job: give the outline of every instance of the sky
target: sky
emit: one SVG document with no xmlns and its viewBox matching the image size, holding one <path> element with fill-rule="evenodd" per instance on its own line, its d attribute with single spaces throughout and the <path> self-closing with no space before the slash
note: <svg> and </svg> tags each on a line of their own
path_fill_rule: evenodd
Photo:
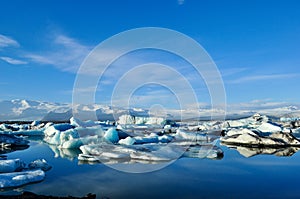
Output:
<svg viewBox="0 0 300 199">
<path fill-rule="evenodd" d="M 226 93 L 226 99 L 228 103 L 261 102 L 283 102 L 298 103 L 300 99 L 298 88 L 300 81 L 300 2 L 296 0 L 278 1 L 271 0 L 221 1 L 213 0 L 209 1 L 199 0 L 133 0 L 123 1 L 109 0 L 89 1 L 53 0 L 37 1 L 5 0 L 0 2 L 0 100 L 21 99 L 26 99 L 55 102 L 72 102 L 72 92 L 78 69 L 88 55 L 98 44 L 119 33 L 130 29 L 146 27 L 157 27 L 166 28 L 180 32 L 195 40 L 204 48 L 216 65 L 222 77 Z M 115 84 L 122 76 L 121 66 L 131 66 L 153 62 L 169 65 L 176 69 L 185 68 L 180 72 L 185 76 L 191 77 L 194 72 L 185 61 L 167 52 L 161 52 L 157 50 L 146 50 L 138 52 L 133 52 L 115 61 L 98 86 L 95 100 L 100 103 L 108 103 Z M 149 106 L 159 103 L 167 104 L 176 103 L 176 97 L 170 95 L 171 91 L 159 85 L 146 85 L 136 91 L 130 102 L 136 102 Z M 205 103 L 210 102 L 209 93 L 201 77 L 189 78 L 198 98 L 198 103 Z M 171 74 L 164 76 L 172 82 Z M 152 71 L 154 76 L 162 71 Z M 116 71 L 121 74 L 114 75 Z"/>
</svg>

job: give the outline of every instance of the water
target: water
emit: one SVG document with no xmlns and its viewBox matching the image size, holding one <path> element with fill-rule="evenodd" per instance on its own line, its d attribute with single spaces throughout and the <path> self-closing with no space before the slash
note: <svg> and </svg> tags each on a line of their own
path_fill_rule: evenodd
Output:
<svg viewBox="0 0 300 199">
<path fill-rule="evenodd" d="M 68 158 L 56 157 L 54 152 L 47 144 L 37 141 L 31 141 L 31 147 L 22 151 L 17 151 L 7 154 L 8 158 L 20 158 L 27 163 L 33 160 L 40 158 L 46 159 L 53 168 L 47 172 L 45 180 L 39 183 L 27 185 L 23 187 L 8 191 L 2 191 L 2 194 L 24 191 L 30 191 L 37 194 L 63 196 L 71 195 L 74 196 L 83 196 L 89 193 L 95 193 L 98 198 L 106 197 L 113 198 L 258 198 L 300 198 L 300 191 L 298 183 L 300 175 L 300 153 L 296 153 L 290 157 L 279 157 L 272 155 L 258 155 L 250 158 L 246 158 L 239 154 L 236 150 L 227 148 L 226 146 L 220 146 L 224 153 L 224 157 L 220 160 L 189 158 L 181 158 L 165 168 L 155 172 L 140 174 L 124 173 L 113 169 L 102 164 L 88 165 L 90 164 L 79 164 L 77 157 L 71 158 L 79 152 L 67 150 Z"/>
</svg>

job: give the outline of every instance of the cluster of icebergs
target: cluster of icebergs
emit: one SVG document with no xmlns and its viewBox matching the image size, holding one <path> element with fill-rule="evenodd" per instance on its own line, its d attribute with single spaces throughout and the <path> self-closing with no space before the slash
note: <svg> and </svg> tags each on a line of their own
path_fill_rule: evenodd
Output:
<svg viewBox="0 0 300 199">
<path fill-rule="evenodd" d="M 149 117 L 141 117 L 126 115 L 121 116 L 119 120 L 115 122 L 83 121 L 72 117 L 68 123 L 43 123 L 38 121 L 34 121 L 30 124 L 0 124 L 0 154 L 2 154 L 21 149 L 25 149 L 29 147 L 29 142 L 26 137 L 40 136 L 43 141 L 49 144 L 49 147 L 55 152 L 55 156 L 59 156 L 70 159 L 78 158 L 81 163 L 91 163 L 100 162 L 110 164 L 122 163 L 129 164 L 135 163 L 150 164 L 154 164 L 173 161 L 179 158 L 198 158 L 221 159 L 224 155 L 222 150 L 217 143 L 219 140 L 224 145 L 236 149 L 242 156 L 249 157 L 259 154 L 271 154 L 279 156 L 290 156 L 297 152 L 300 148 L 300 119 L 296 117 L 290 118 L 284 117 L 271 120 L 269 117 L 256 114 L 252 116 L 244 119 L 220 121 L 193 121 L 177 123 L 173 121 L 161 118 Z M 0 161 L 0 187 L 12 187 L 31 182 L 39 181 L 43 179 L 45 175 L 43 170 L 47 168 L 45 160 L 40 160 L 32 163 L 27 166 L 20 160 L 6 160 L 4 159 Z"/>
<path fill-rule="evenodd" d="M 81 121 L 75 118 L 71 118 L 69 123 L 46 125 L 44 141 L 52 145 L 56 145 L 60 153 L 64 149 L 80 149 L 81 153 L 77 156 L 80 161 L 91 162 L 120 163 L 157 163 L 175 160 L 180 157 L 207 158 L 217 159 L 223 157 L 223 153 L 221 149 L 214 146 L 216 138 L 216 135 L 209 135 L 198 132 L 188 132 L 184 129 L 179 129 L 179 125 L 168 120 L 163 120 L 159 118 L 133 118 L 126 115 L 121 118 L 117 125 L 106 123 L 87 121 Z M 123 122 L 131 118 L 129 124 Z"/>
</svg>

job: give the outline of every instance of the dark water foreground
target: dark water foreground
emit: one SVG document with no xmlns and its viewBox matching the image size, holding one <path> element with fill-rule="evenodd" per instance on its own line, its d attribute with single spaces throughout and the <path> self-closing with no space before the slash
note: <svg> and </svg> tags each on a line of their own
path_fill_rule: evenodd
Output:
<svg viewBox="0 0 300 199">
<path fill-rule="evenodd" d="M 97 198 L 300 198 L 299 179 L 300 181 L 300 154 L 299 152 L 287 157 L 280 157 L 273 155 L 258 155 L 248 158 L 241 155 L 234 149 L 230 149 L 225 146 L 220 146 L 224 152 L 224 156 L 221 160 L 190 158 L 183 158 L 179 159 L 172 164 L 160 170 L 154 172 L 139 174 L 126 173 L 115 170 L 103 164 L 98 164 L 92 165 L 79 163 L 76 156 L 79 152 L 70 150 L 64 151 L 56 151 L 57 154 L 54 153 L 55 149 L 51 149 L 47 144 L 37 141 L 31 141 L 31 146 L 27 149 L 21 151 L 17 151 L 7 154 L 9 159 L 16 158 L 20 158 L 26 162 L 41 158 L 45 158 L 52 167 L 46 174 L 45 180 L 39 183 L 27 185 L 23 187 L 10 190 L 2 190 L 0 194 L 3 195 L 19 194 L 26 191 L 41 195 L 45 195 L 66 196 L 70 195 L 80 197 L 85 196 L 89 193 L 97 194 Z"/>
</svg>

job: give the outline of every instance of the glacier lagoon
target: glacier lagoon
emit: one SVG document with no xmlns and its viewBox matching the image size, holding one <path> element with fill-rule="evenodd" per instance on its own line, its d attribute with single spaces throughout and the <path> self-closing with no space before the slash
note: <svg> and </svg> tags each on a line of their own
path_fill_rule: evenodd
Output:
<svg viewBox="0 0 300 199">
<path fill-rule="evenodd" d="M 236 120 L 192 122 L 178 124 L 168 121 L 160 122 L 156 119 L 147 124 L 139 118 L 124 117 L 124 122 L 119 122 L 117 126 L 102 122 L 80 121 L 74 118 L 70 118 L 70 123 L 59 124 L 34 122 L 30 124 L 1 124 L 2 131 L 0 135 L 1 140 L 0 161 L 6 156 L 7 160 L 20 159 L 24 162 L 31 162 L 35 159 L 47 171 L 43 180 L 33 184 L 27 184 L 20 187 L 1 189 L 0 195 L 18 195 L 25 191 L 41 195 L 66 196 L 70 195 L 80 197 L 84 196 L 89 193 L 96 194 L 98 198 L 162 198 L 166 197 L 179 198 L 251 198 L 255 197 L 274 198 L 294 198 L 299 196 L 300 192 L 297 188 L 299 173 L 300 157 L 298 152 L 300 148 L 299 133 L 300 128 L 299 117 L 287 121 L 285 117 L 274 119 L 256 114 L 252 116 Z M 127 173 L 112 168 L 119 168 L 150 167 L 163 164 L 162 168 L 146 173 Z M 184 148 L 187 152 L 181 153 Z M 85 137 L 86 132 L 90 137 Z M 156 130 L 160 125 L 160 131 Z M 171 146 L 165 149 L 165 145 Z"/>
<path fill-rule="evenodd" d="M 43 158 L 52 166 L 51 170 L 47 172 L 45 180 L 36 184 L 30 184 L 19 188 L 1 191 L 0 195 L 11 194 L 18 194 L 24 191 L 29 191 L 37 194 L 61 196 L 83 196 L 88 193 L 92 193 L 96 194 L 98 198 L 106 197 L 111 198 L 161 198 L 165 197 L 172 198 L 252 198 L 256 197 L 273 198 L 294 198 L 299 197 L 298 181 L 300 176 L 300 153 L 296 153 L 291 156 L 285 157 L 280 157 L 272 155 L 258 155 L 248 158 L 244 157 L 236 150 L 217 144 L 224 151 L 224 157 L 220 159 L 181 158 L 163 169 L 154 172 L 138 174 L 126 173 L 115 170 L 103 164 L 81 164 L 76 157 L 80 152 L 71 148 L 64 151 L 57 151 L 55 156 L 55 148 L 51 149 L 49 145 L 38 139 L 30 142 L 30 147 L 24 150 L 16 151 L 7 154 L 8 159 L 19 158 L 21 157 L 26 163 L 36 159 Z"/>
</svg>

